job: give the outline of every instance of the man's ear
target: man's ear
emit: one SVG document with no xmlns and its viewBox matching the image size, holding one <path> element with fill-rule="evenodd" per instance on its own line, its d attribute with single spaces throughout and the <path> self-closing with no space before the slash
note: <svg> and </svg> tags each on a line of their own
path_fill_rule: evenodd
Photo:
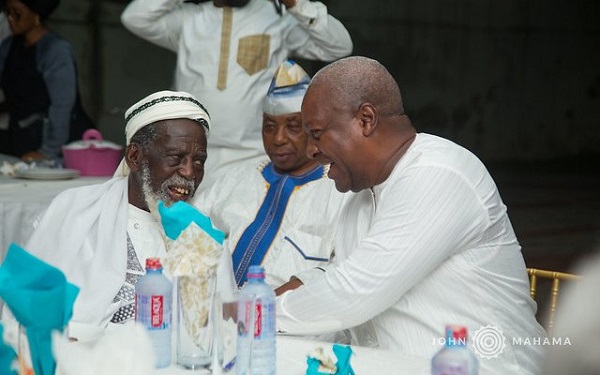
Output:
<svg viewBox="0 0 600 375">
<path fill-rule="evenodd" d="M 362 130 L 362 134 L 368 138 L 375 130 L 378 124 L 378 118 L 377 111 L 374 105 L 370 103 L 364 103 L 359 106 L 357 113 L 357 117 L 361 122 Z"/>
<path fill-rule="evenodd" d="M 133 173 L 139 171 L 142 165 L 143 155 L 142 149 L 137 143 L 132 143 L 127 146 L 125 154 L 125 160 L 129 168 Z"/>
</svg>

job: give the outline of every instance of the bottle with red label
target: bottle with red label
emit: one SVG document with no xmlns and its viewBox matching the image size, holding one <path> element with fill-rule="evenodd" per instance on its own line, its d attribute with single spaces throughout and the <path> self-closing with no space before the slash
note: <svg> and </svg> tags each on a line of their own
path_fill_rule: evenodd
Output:
<svg viewBox="0 0 600 375">
<path fill-rule="evenodd" d="M 479 364 L 477 359 L 474 354 L 467 345 L 467 328 L 462 326 L 456 326 L 448 325 L 446 329 L 445 345 L 441 350 L 436 353 L 432 359 L 432 375 L 477 375 L 479 372 Z"/>
<path fill-rule="evenodd" d="M 158 368 L 168 367 L 171 362 L 171 325 L 172 321 L 171 317 L 172 297 L 172 283 L 167 279 L 163 273 L 163 269 L 159 258 L 148 258 L 146 261 L 146 274 L 137 281 L 135 289 L 135 320 L 143 325 L 148 331 L 151 338 L 155 353 L 156 359 L 155 366 Z"/>
<path fill-rule="evenodd" d="M 276 336 L 275 293 L 271 287 L 265 282 L 265 275 L 263 266 L 249 266 L 247 274 L 248 281 L 240 292 L 240 298 L 238 302 L 238 316 L 241 323 L 238 328 L 237 355 L 236 374 L 241 375 L 276 375 Z M 246 336 L 254 334 L 250 338 Z"/>
</svg>

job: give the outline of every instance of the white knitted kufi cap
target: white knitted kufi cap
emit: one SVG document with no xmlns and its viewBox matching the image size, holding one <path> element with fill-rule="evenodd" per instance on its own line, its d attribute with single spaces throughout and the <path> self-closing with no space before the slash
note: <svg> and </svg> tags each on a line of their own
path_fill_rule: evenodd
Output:
<svg viewBox="0 0 600 375">
<path fill-rule="evenodd" d="M 126 111 L 125 116 L 126 125 L 125 129 L 126 145 L 129 145 L 132 138 L 138 131 L 144 127 L 159 121 L 174 119 L 190 119 L 199 122 L 204 128 L 208 139 L 210 124 L 210 117 L 204 106 L 195 98 L 190 94 L 186 92 L 178 92 L 165 90 L 151 94 L 134 104 Z M 114 176 L 126 176 L 130 173 L 124 158 L 115 172 Z"/>
<path fill-rule="evenodd" d="M 300 112 L 302 102 L 310 81 L 310 78 L 301 66 L 292 60 L 288 60 L 280 65 L 273 78 L 263 104 L 263 112 L 275 116 L 292 113 Z"/>
</svg>

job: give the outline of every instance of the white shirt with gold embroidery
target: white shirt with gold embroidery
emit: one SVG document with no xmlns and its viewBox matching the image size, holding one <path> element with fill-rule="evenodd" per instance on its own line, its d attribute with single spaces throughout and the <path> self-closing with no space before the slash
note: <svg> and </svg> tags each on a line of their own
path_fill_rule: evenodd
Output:
<svg viewBox="0 0 600 375">
<path fill-rule="evenodd" d="M 177 62 L 175 84 L 176 89 L 191 93 L 207 107 L 212 120 L 211 134 L 208 142 L 209 153 L 203 185 L 206 189 L 233 164 L 243 161 L 257 160 L 264 156 L 261 134 L 262 114 L 262 105 L 272 78 L 280 64 L 291 56 L 315 60 L 332 61 L 350 54 L 353 46 L 348 32 L 341 22 L 327 13 L 326 5 L 316 1 L 299 0 L 293 8 L 278 15 L 272 2 L 261 0 L 251 0 L 246 6 L 239 8 L 215 7 L 211 1 L 198 4 L 183 4 L 181 0 L 134 0 L 127 7 L 121 17 L 123 24 L 135 34 L 158 45 L 177 52 Z"/>
</svg>

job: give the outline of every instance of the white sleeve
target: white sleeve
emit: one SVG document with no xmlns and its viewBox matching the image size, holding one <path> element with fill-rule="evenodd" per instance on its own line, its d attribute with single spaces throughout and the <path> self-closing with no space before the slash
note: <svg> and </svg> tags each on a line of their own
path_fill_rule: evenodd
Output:
<svg viewBox="0 0 600 375">
<path fill-rule="evenodd" d="M 303 58 L 320 60 L 325 61 L 332 61 L 352 54 L 353 44 L 349 33 L 342 23 L 327 12 L 327 8 L 323 3 L 316 1 L 302 0 L 298 0 L 295 6 L 287 10 L 291 15 L 298 20 L 299 24 L 294 28 L 286 38 L 286 41 L 292 50 L 293 54 Z"/>
<path fill-rule="evenodd" d="M 422 280 L 453 254 L 472 245 L 488 222 L 488 216 L 474 189 L 459 172 L 442 167 L 428 166 L 405 171 L 402 180 L 390 181 L 393 185 L 386 188 L 378 203 L 374 220 L 366 236 L 355 249 L 349 249 L 347 258 L 309 284 L 284 294 L 278 299 L 277 314 L 278 329 L 284 332 L 314 334 L 353 327 L 367 321 L 396 304 L 405 293 Z"/>
<path fill-rule="evenodd" d="M 121 20 L 124 26 L 133 33 L 141 38 L 158 45 L 176 52 L 178 48 L 179 39 L 184 18 L 185 10 L 181 0 L 133 0 L 126 8 L 121 16 Z"/>
</svg>

